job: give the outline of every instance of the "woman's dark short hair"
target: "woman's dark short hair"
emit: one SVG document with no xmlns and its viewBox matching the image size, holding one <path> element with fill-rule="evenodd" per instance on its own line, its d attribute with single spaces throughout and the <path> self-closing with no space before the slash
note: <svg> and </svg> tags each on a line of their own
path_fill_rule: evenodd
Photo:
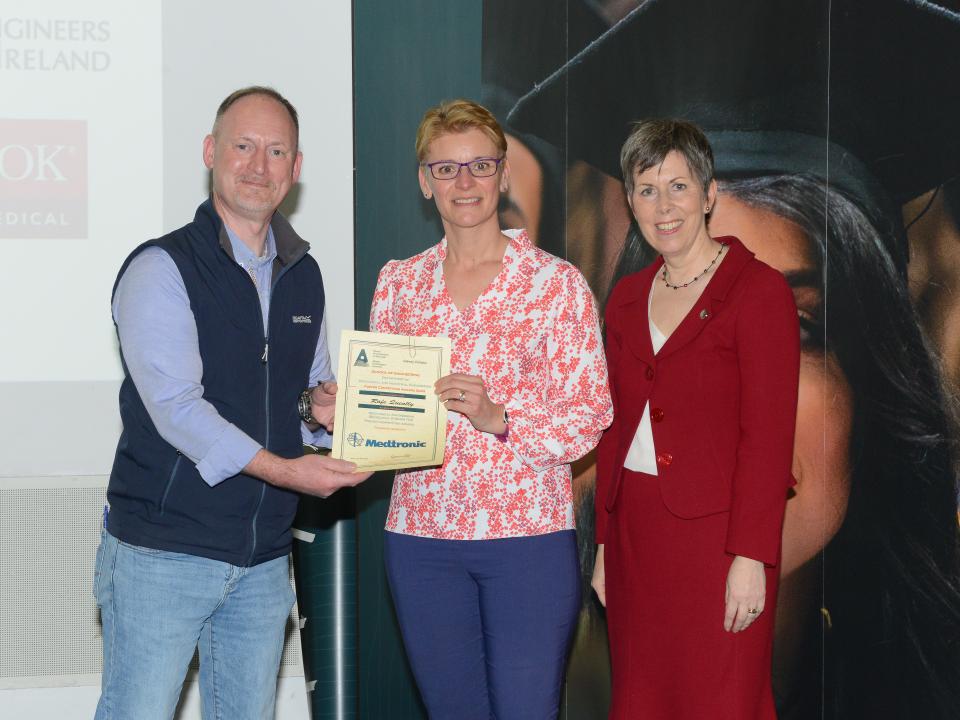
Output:
<svg viewBox="0 0 960 720">
<path fill-rule="evenodd" d="M 632 131 L 622 146 L 620 157 L 621 168 L 627 192 L 632 194 L 635 175 L 661 163 L 671 151 L 676 151 L 684 157 L 691 171 L 706 192 L 714 174 L 714 161 L 712 149 L 703 131 L 694 123 L 677 119 L 647 119 L 635 123 Z"/>
</svg>

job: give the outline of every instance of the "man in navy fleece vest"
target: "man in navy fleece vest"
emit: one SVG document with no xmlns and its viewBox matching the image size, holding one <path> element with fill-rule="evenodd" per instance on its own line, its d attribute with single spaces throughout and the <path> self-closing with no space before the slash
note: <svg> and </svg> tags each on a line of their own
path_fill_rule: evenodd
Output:
<svg viewBox="0 0 960 720">
<path fill-rule="evenodd" d="M 123 428 L 108 488 L 109 509 L 97 558 L 94 589 L 102 617 L 104 665 L 97 719 L 172 719 L 188 663 L 199 644 L 201 698 L 204 718 L 272 718 L 285 623 L 294 599 L 287 576 L 292 524 L 299 492 L 323 497 L 367 478 L 350 463 L 302 452 L 303 441 L 323 443 L 332 420 L 335 392 L 323 327 L 324 295 L 320 271 L 304 242 L 276 210 L 298 178 L 302 160 L 298 147 L 298 116 L 292 104 L 271 88 L 251 87 L 233 92 L 219 107 L 213 129 L 203 142 L 203 160 L 212 173 L 212 194 L 187 226 L 136 248 L 117 274 L 112 306 L 125 374 L 119 397 Z"/>
</svg>

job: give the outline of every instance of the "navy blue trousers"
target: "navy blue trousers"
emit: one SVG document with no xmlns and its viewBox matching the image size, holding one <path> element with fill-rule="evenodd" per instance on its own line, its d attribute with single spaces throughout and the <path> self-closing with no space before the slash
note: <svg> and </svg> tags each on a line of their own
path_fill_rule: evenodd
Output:
<svg viewBox="0 0 960 720">
<path fill-rule="evenodd" d="M 385 532 L 385 555 L 387 574 L 409 661 L 431 720 L 537 720 L 557 717 L 565 666 L 580 607 L 580 584 L 575 532 L 566 531 L 537 536 L 479 541 L 438 540 Z"/>
</svg>

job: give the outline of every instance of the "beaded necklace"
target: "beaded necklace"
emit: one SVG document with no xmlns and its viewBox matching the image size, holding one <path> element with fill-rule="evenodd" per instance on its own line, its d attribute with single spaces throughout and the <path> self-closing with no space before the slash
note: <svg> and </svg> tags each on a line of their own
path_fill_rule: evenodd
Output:
<svg viewBox="0 0 960 720">
<path fill-rule="evenodd" d="M 666 287 L 675 290 L 687 287 L 696 282 L 709 272 L 717 263 L 726 245 L 721 244 L 717 254 L 706 268 L 701 272 L 690 280 L 685 283 L 679 284 L 671 284 L 667 278 L 668 269 L 666 265 L 663 266 L 662 279 Z"/>
</svg>

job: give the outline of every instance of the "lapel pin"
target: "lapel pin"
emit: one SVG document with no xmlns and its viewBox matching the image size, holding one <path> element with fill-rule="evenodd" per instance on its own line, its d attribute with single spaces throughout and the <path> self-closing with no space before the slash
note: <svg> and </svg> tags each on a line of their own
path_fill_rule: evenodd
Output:
<svg viewBox="0 0 960 720">
<path fill-rule="evenodd" d="M 700 312 L 699 316 L 701 320 L 705 320 L 709 317 L 710 313 L 707 309 L 702 309 Z"/>
</svg>

